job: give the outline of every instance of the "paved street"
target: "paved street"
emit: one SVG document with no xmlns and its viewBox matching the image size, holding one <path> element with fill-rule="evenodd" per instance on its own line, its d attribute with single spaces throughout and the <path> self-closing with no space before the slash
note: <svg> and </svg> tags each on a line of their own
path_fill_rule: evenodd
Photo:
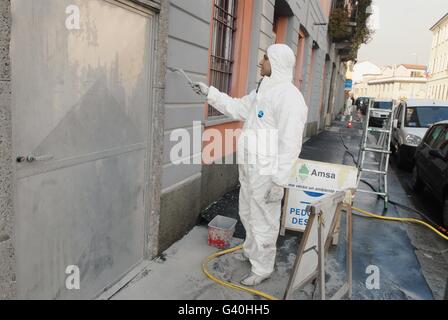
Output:
<svg viewBox="0 0 448 320">
<path fill-rule="evenodd" d="M 444 299 L 448 272 L 448 243 L 423 227 L 369 219 L 355 216 L 354 221 L 353 256 L 353 299 L 390 299 L 403 300 Z M 225 300 L 258 299 L 247 294 L 221 287 L 205 278 L 200 269 L 201 261 L 215 250 L 207 246 L 207 223 L 217 214 L 238 218 L 237 209 L 238 190 L 234 190 L 208 209 L 201 224 L 164 254 L 162 258 L 150 264 L 145 272 L 117 294 L 114 298 L 119 299 L 221 299 Z M 352 159 L 345 151 L 340 138 L 340 131 L 347 146 L 356 156 L 361 133 L 361 124 L 357 123 L 353 129 L 345 129 L 345 123 L 336 122 L 333 126 L 307 142 L 303 148 L 302 158 L 312 160 L 352 165 Z M 282 297 L 287 284 L 300 239 L 300 235 L 288 231 L 287 236 L 279 238 L 276 271 L 273 277 L 257 288 L 274 296 Z M 389 175 L 392 200 L 429 212 L 432 207 L 425 207 L 425 202 L 419 202 L 417 195 L 411 194 L 407 185 L 409 181 L 409 173 L 397 170 L 393 164 Z M 327 266 L 327 290 L 330 295 L 338 289 L 344 276 L 343 272 L 345 264 L 345 248 L 342 244 L 330 251 Z M 218 259 L 210 264 L 210 270 L 216 275 L 228 281 L 238 282 L 249 270 L 248 264 L 235 261 L 230 255 Z M 358 194 L 354 205 L 375 213 L 382 213 L 383 203 L 372 196 Z M 380 290 L 370 290 L 366 288 L 367 267 L 373 265 L 380 269 Z M 302 290 L 293 294 L 293 299 L 311 299 L 315 293 L 315 286 L 311 284 Z M 405 217 L 417 217 L 413 214 L 395 206 L 389 206 L 388 216 Z M 244 238 L 244 230 L 239 222 L 235 237 Z M 242 241 L 235 238 L 234 245 Z"/>
</svg>

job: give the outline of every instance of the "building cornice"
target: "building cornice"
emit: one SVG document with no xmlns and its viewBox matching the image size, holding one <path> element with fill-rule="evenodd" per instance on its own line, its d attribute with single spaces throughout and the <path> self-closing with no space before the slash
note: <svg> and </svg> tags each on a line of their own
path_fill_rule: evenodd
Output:
<svg viewBox="0 0 448 320">
<path fill-rule="evenodd" d="M 368 81 L 368 83 L 369 85 L 374 84 L 393 83 L 397 82 L 408 83 L 426 83 L 429 81 L 425 78 L 419 78 L 399 77 L 392 77 L 394 78 L 389 78 L 377 79 Z"/>
<path fill-rule="evenodd" d="M 433 25 L 430 29 L 430 31 L 434 31 L 434 29 L 435 29 L 445 20 L 446 20 L 447 17 L 448 19 L 448 13 L 446 14 Z"/>
</svg>

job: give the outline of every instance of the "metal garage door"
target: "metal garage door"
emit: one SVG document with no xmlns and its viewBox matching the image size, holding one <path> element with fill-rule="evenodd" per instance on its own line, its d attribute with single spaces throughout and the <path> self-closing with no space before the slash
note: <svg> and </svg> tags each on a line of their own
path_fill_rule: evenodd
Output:
<svg viewBox="0 0 448 320">
<path fill-rule="evenodd" d="M 149 117 L 151 106 L 151 62 L 153 58 L 154 16 L 149 12 L 144 12 L 123 2 L 99 0 L 12 0 L 12 41 L 13 147 L 15 155 L 26 161 L 16 164 L 15 202 L 16 222 L 16 240 L 18 293 L 20 298 L 91 298 L 124 275 L 142 260 L 145 247 L 145 196 L 148 191 L 145 186 L 148 163 Z M 81 277 L 80 290 L 67 290 L 66 285 L 66 268 L 71 265 L 79 267 Z"/>
</svg>

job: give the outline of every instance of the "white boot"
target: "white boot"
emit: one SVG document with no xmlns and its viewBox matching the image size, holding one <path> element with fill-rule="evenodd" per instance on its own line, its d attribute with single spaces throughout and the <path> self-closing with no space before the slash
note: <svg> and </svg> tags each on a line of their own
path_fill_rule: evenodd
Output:
<svg viewBox="0 0 448 320">
<path fill-rule="evenodd" d="M 253 273 L 251 273 L 245 278 L 241 281 L 241 284 L 245 286 L 256 286 L 260 284 L 264 281 L 270 278 L 271 275 L 262 277 L 263 276 L 259 276 Z"/>
<path fill-rule="evenodd" d="M 249 260 L 249 257 L 243 252 L 239 252 L 234 254 L 233 253 L 233 258 L 239 261 L 246 262 L 250 261 Z"/>
</svg>

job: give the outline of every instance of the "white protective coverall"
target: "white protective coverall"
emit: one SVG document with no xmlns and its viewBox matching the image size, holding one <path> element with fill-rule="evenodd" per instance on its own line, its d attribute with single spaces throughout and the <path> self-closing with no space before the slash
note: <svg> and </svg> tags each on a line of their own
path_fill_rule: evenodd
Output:
<svg viewBox="0 0 448 320">
<path fill-rule="evenodd" d="M 266 203 L 265 196 L 273 185 L 287 186 L 293 166 L 301 154 L 303 135 L 308 113 L 308 108 L 301 93 L 292 83 L 295 64 L 295 56 L 293 52 L 288 46 L 279 44 L 269 47 L 267 53 L 271 66 L 272 72 L 270 77 L 264 77 L 258 90 L 240 99 L 232 98 L 211 86 L 207 98 L 209 104 L 224 114 L 238 120 L 244 121 L 244 126 L 238 142 L 238 156 L 239 162 L 241 153 L 247 154 L 253 152 L 251 147 L 242 141 L 245 134 L 250 135 L 254 132 L 257 137 L 262 130 L 276 131 L 278 138 L 278 143 L 275 156 L 256 150 L 256 163 L 240 163 L 239 168 L 241 188 L 239 200 L 239 214 L 246 231 L 246 239 L 243 246 L 244 254 L 249 258 L 252 265 L 252 272 L 261 277 L 269 277 L 274 271 L 276 252 L 276 244 L 280 228 L 281 206 L 281 200 L 271 203 Z M 258 140 L 258 146 L 264 143 Z"/>
</svg>

